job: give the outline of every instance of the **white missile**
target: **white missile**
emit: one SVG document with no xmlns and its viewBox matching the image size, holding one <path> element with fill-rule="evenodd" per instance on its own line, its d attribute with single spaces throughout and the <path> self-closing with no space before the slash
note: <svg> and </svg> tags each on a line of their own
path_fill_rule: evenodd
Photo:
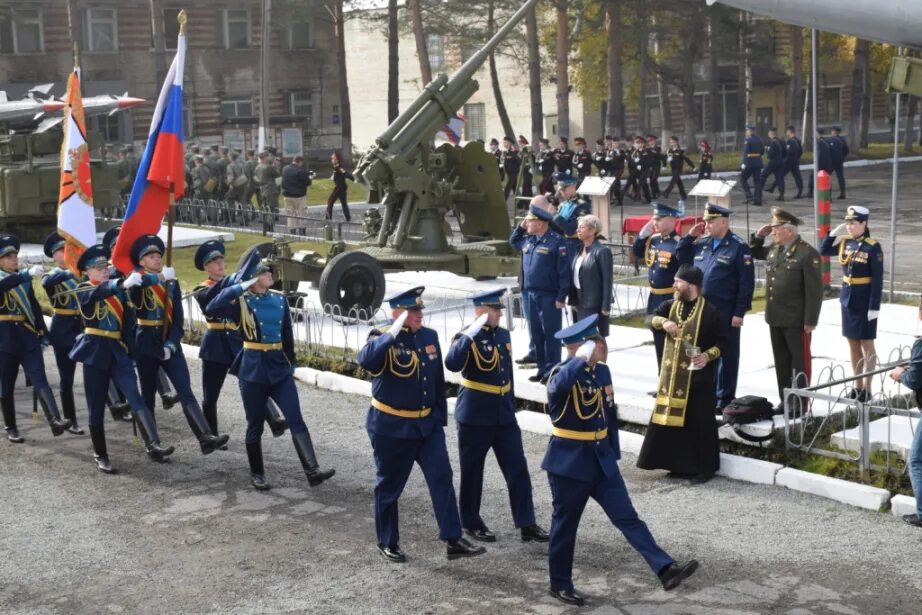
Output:
<svg viewBox="0 0 922 615">
<path fill-rule="evenodd" d="M 902 46 L 922 49 L 922 13 L 920 0 L 706 0 L 708 5 L 719 3 L 790 24 L 846 35 L 859 36 L 863 39 Z"/>
</svg>

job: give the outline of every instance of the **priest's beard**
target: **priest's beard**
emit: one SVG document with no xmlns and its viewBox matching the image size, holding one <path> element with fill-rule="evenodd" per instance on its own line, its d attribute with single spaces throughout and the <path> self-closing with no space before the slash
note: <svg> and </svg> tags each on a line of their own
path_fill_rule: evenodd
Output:
<svg viewBox="0 0 922 615">
<path fill-rule="evenodd" d="M 698 297 L 693 295 L 693 291 L 690 289 L 683 290 L 676 290 L 674 293 L 674 298 L 676 301 L 693 302 Z"/>
</svg>

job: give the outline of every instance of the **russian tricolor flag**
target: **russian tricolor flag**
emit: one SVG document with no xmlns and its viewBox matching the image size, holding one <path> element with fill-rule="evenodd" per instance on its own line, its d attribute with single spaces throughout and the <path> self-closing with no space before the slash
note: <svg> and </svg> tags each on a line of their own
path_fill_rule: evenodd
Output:
<svg viewBox="0 0 922 615">
<path fill-rule="evenodd" d="M 183 71 L 186 47 L 185 36 L 182 31 L 178 37 L 177 51 L 161 90 L 153 116 L 148 139 L 130 195 L 122 227 L 113 251 L 112 261 L 116 268 L 124 274 L 130 273 L 133 269 L 130 256 L 131 247 L 137 238 L 143 235 L 157 233 L 170 206 L 170 194 L 171 190 L 175 199 L 181 198 L 185 191 L 185 173 L 183 143 L 183 112 L 182 97 Z"/>
</svg>

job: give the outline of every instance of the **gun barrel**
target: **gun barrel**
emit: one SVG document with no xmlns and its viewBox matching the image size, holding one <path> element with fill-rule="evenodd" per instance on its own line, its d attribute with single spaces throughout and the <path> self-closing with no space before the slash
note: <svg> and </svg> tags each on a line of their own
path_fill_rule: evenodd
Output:
<svg viewBox="0 0 922 615">
<path fill-rule="evenodd" d="M 708 6 L 718 3 L 795 25 L 848 35 L 854 35 L 866 39 L 907 47 L 922 48 L 922 13 L 919 9 L 919 0 L 888 0 L 884 2 L 877 0 L 707 0 Z"/>
</svg>

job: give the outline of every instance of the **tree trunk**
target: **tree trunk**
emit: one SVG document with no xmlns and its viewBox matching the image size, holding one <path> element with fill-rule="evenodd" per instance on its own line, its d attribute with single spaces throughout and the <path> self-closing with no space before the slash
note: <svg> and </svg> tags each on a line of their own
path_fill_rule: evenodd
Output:
<svg viewBox="0 0 922 615">
<path fill-rule="evenodd" d="M 860 39 L 856 39 L 854 47 L 850 96 L 849 105 L 849 113 L 848 136 L 854 146 L 857 147 L 860 145 L 860 126 L 861 108 L 863 97 L 863 87 L 864 83 L 863 68 L 866 62 L 862 60 L 862 55 L 869 52 L 869 47 Z"/>
<path fill-rule="evenodd" d="M 544 135 L 543 116 L 543 105 L 541 91 L 541 79 L 540 48 L 537 19 L 535 7 L 533 5 L 525 17 L 526 35 L 528 54 L 528 63 L 531 121 L 531 145 L 537 150 L 538 140 Z"/>
<path fill-rule="evenodd" d="M 388 0 L 388 88 L 387 107 L 388 123 L 392 122 L 399 116 L 399 41 L 397 0 Z M 338 0 L 337 4 L 342 5 L 342 0 Z"/>
<path fill-rule="evenodd" d="M 723 128 L 721 124 L 723 116 L 722 110 L 723 102 L 720 95 L 719 86 L 718 52 L 715 45 L 716 34 L 714 21 L 709 18 L 708 23 L 708 78 L 708 131 L 711 147 L 715 148 L 719 147 L 720 138 L 719 136 Z"/>
<path fill-rule="evenodd" d="M 567 0 L 556 0 L 557 29 L 556 36 L 556 72 L 557 88 L 556 95 L 558 136 L 569 137 L 570 124 L 569 105 L 568 57 L 569 51 L 569 30 L 567 6 Z"/>
<path fill-rule="evenodd" d="M 607 0 L 605 4 L 605 19 L 607 52 L 608 102 L 607 106 L 606 131 L 609 135 L 624 137 L 626 132 L 622 69 L 623 55 L 624 50 L 622 12 L 624 0 Z"/>
<path fill-rule="evenodd" d="M 344 0 L 334 0 L 334 32 L 336 47 L 336 57 L 341 129 L 341 155 L 344 163 L 351 164 L 352 146 L 351 113 L 351 107 L 347 73 L 344 20 Z"/>
<path fill-rule="evenodd" d="M 749 66 L 750 58 L 748 40 L 747 14 L 741 11 L 739 29 L 739 50 L 740 56 L 738 78 L 738 107 L 736 133 L 737 146 L 742 147 L 745 126 L 748 121 L 749 107 L 749 96 L 748 85 L 751 72 Z"/>
<path fill-rule="evenodd" d="M 432 80 L 432 70 L 427 45 L 426 35 L 424 31 L 420 4 L 420 0 L 408 0 L 407 7 L 410 12 L 412 26 L 420 68 L 421 81 L 423 86 L 428 85 Z"/>
<path fill-rule="evenodd" d="M 903 146 L 904 152 L 909 153 L 913 152 L 913 146 L 915 141 L 914 132 L 915 119 L 918 106 L 919 98 L 913 95 L 908 95 L 907 108 L 903 139 Z"/>
<path fill-rule="evenodd" d="M 854 146 L 864 148 L 868 147 L 868 138 L 870 119 L 871 95 L 871 74 L 870 51 L 870 42 L 859 38 L 856 44 L 856 64 L 859 65 L 861 73 L 861 81 L 860 85 L 861 89 L 860 112 L 858 133 L 850 136 Z M 857 53 L 860 45 L 861 53 Z M 860 64 L 858 61 L 860 57 Z"/>
<path fill-rule="evenodd" d="M 505 136 L 511 138 L 515 143 L 516 137 L 504 101 L 498 75 L 495 58 L 495 53 L 490 53 L 488 60 L 489 70 L 493 92 L 496 103 L 497 111 L 503 130 Z M 490 0 L 488 4 L 488 14 L 487 19 L 488 37 L 491 39 L 495 31 L 495 0 Z"/>
<path fill-rule="evenodd" d="M 657 73 L 655 78 L 657 83 L 657 93 L 660 107 L 661 125 L 661 137 L 664 143 L 672 132 L 673 122 L 668 87 L 661 75 Z M 654 32 L 653 43 L 654 58 L 657 62 L 660 61 L 659 54 L 659 34 Z"/>
<path fill-rule="evenodd" d="M 637 44 L 640 49 L 639 58 L 638 91 L 638 102 L 637 100 L 638 115 L 636 125 L 636 135 L 644 135 L 648 132 L 646 123 L 647 119 L 647 102 L 646 95 L 647 79 L 649 70 L 648 65 L 648 55 L 645 51 L 648 43 L 648 31 L 646 19 L 646 13 L 644 9 L 643 3 L 638 3 L 637 10 L 637 17 L 638 21 L 637 30 Z"/>
<path fill-rule="evenodd" d="M 790 86 L 788 123 L 796 126 L 796 122 L 800 120 L 803 114 L 803 103 L 804 99 L 803 84 L 804 73 L 803 56 L 803 28 L 796 26 L 791 26 L 791 52 L 792 72 Z"/>
</svg>

